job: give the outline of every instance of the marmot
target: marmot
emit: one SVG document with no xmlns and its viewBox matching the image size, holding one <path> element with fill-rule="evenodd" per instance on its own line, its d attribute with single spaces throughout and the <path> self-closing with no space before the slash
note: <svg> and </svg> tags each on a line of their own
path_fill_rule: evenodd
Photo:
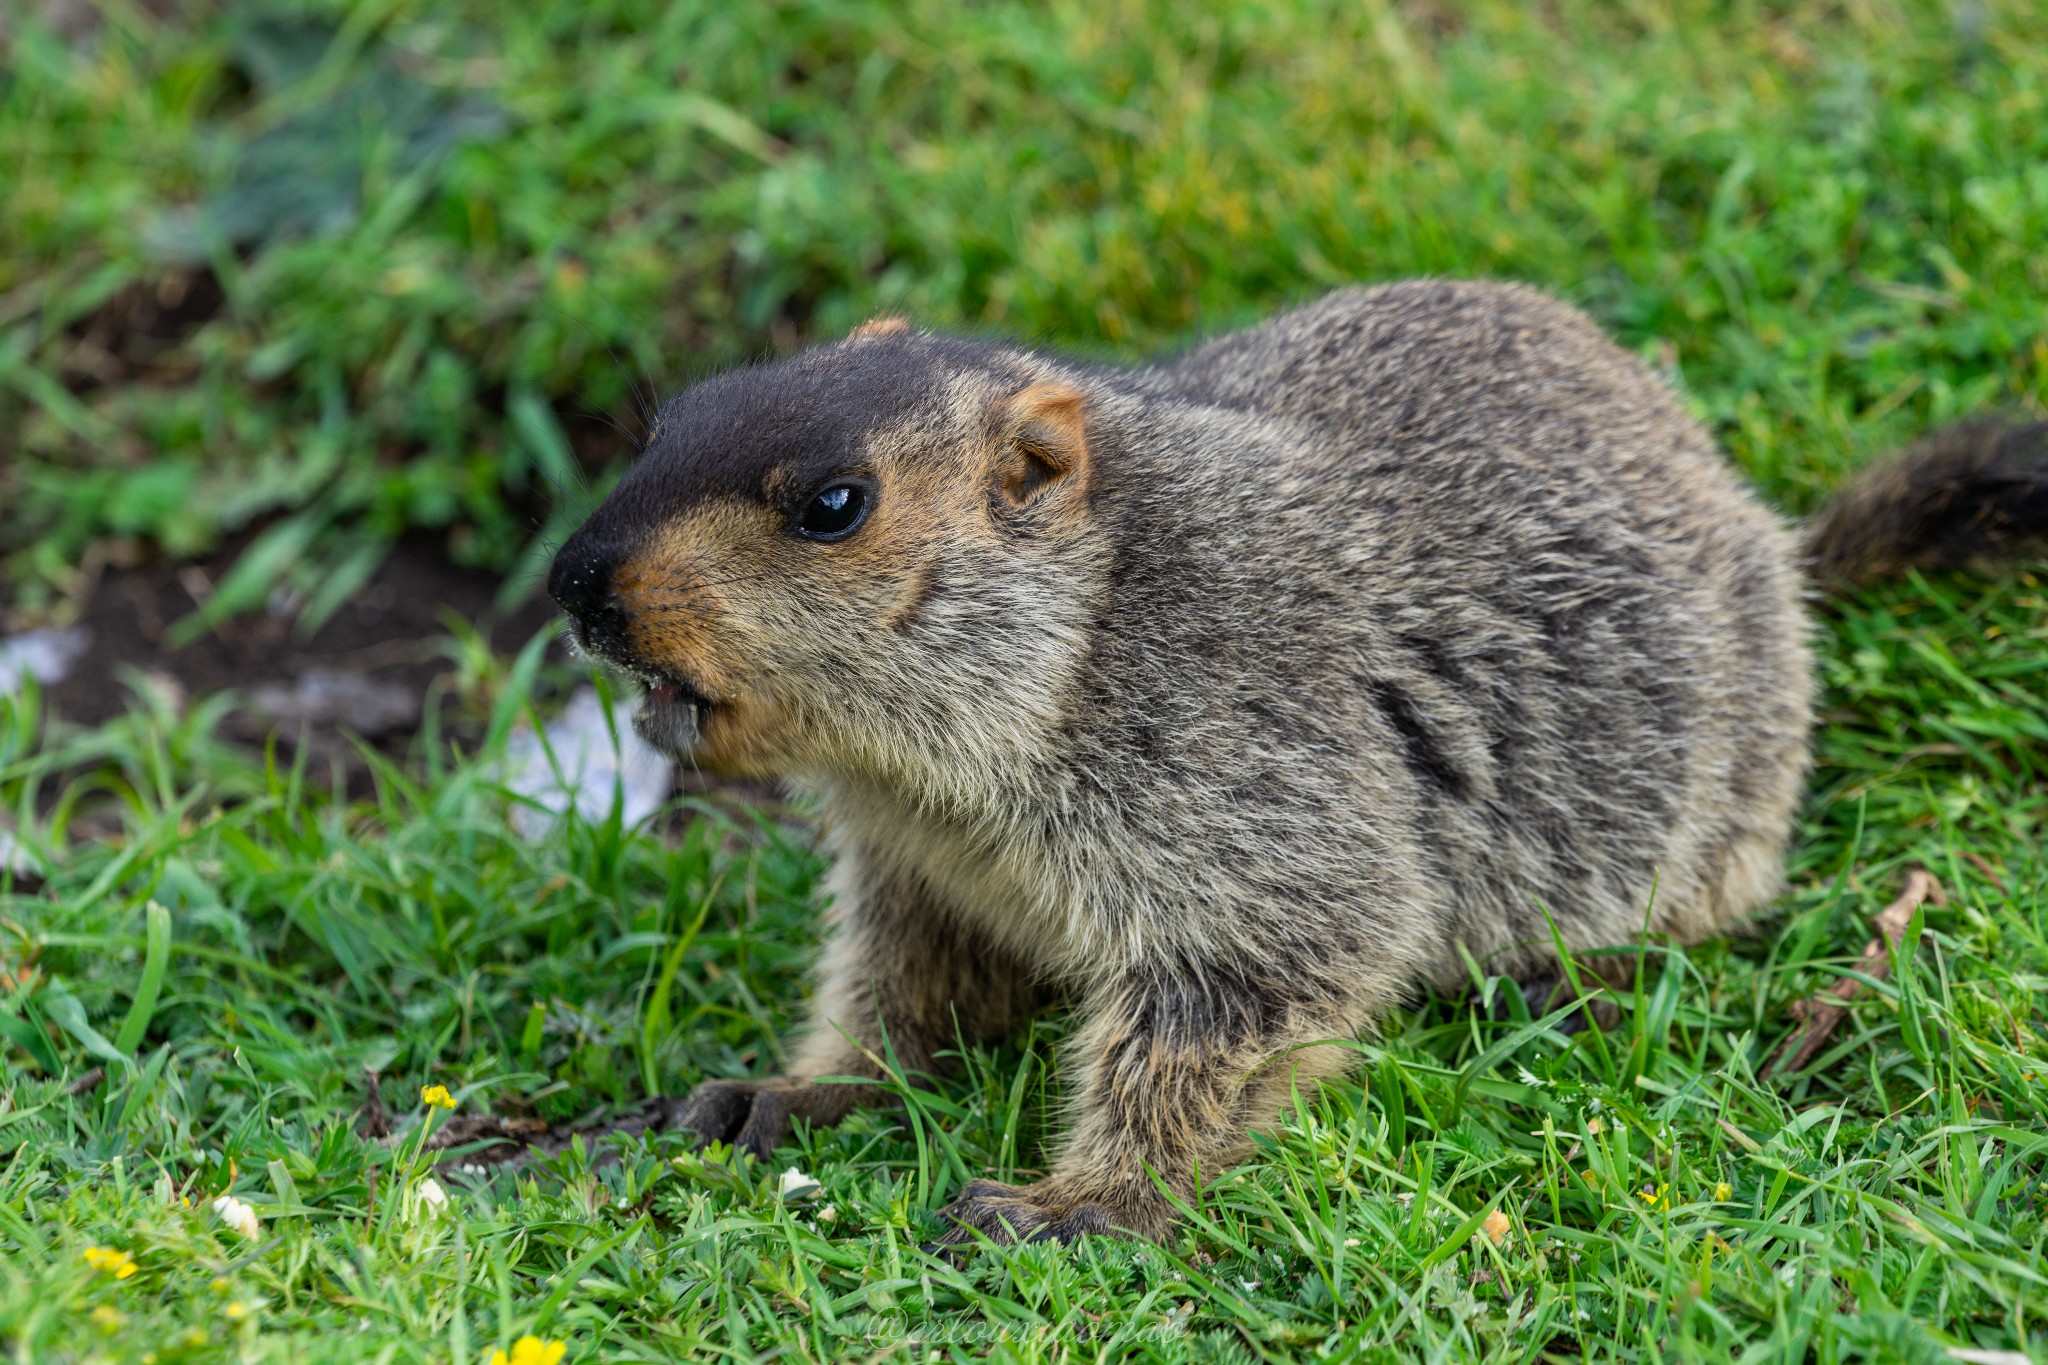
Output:
<svg viewBox="0 0 2048 1365">
<path fill-rule="evenodd" d="M 730 773 L 783 778 L 821 799 L 832 925 L 805 1037 L 786 1076 L 699 1084 L 670 1117 L 699 1136 L 768 1154 L 798 1118 L 833 1124 L 876 1092 L 813 1078 L 873 1074 L 886 1048 L 910 1071 L 932 1071 L 957 1038 L 995 1038 L 1062 990 L 1082 1015 L 1067 1058 L 1072 1127 L 1049 1177 L 1021 1188 L 974 1180 L 942 1214 L 951 1241 L 1165 1233 L 1174 1218 L 1151 1173 L 1177 1192 L 1238 1162 L 1296 1085 L 1342 1071 L 1353 1038 L 1422 982 L 1462 981 L 1461 948 L 1497 970 L 1528 977 L 1556 968 L 1550 919 L 1573 948 L 1628 944 L 1644 929 L 1688 943 L 1730 926 L 1774 896 L 1807 768 L 1814 671 L 1804 602 L 1810 583 L 2012 549 L 2048 524 L 2048 426 L 1960 428 L 1857 483 L 1800 539 L 1757 500 L 1665 383 L 1573 308 L 1513 284 L 1423 281 L 1349 289 L 1161 363 L 1126 370 L 876 320 L 842 341 L 700 382 L 665 405 L 642 458 L 556 557 L 549 585 L 584 650 L 647 684 L 641 732 L 682 759 Z"/>
</svg>

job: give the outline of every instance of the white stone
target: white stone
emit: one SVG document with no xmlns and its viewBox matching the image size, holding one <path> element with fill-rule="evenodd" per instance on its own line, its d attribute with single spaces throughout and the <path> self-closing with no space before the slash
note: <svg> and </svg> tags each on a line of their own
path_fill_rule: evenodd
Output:
<svg viewBox="0 0 2048 1365">
<path fill-rule="evenodd" d="M 0 874 L 11 874 L 17 877 L 41 878 L 47 876 L 47 870 L 42 859 L 11 830 L 4 825 L 0 825 Z"/>
<path fill-rule="evenodd" d="M 0 695 L 10 694 L 20 689 L 25 679 L 32 677 L 41 684 L 48 685 L 61 680 L 90 647 L 92 635 L 84 626 L 62 629 L 37 629 L 0 639 Z"/>
<path fill-rule="evenodd" d="M 629 706 L 622 704 L 613 708 L 616 746 L 597 690 L 582 686 L 573 695 L 561 714 L 543 728 L 546 740 L 527 727 L 515 731 L 508 742 L 502 782 L 508 790 L 533 802 L 515 807 L 510 819 L 523 838 L 536 841 L 549 836 L 564 813 L 573 808 L 585 822 L 600 822 L 608 816 L 616 795 L 622 802 L 623 821 L 630 828 L 651 816 L 668 796 L 673 782 L 673 764 L 631 729 Z"/>
</svg>

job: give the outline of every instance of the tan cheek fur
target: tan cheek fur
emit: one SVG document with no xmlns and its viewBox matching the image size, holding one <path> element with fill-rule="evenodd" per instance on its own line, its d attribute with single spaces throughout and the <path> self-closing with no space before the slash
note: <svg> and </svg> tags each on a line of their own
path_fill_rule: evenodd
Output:
<svg viewBox="0 0 2048 1365">
<path fill-rule="evenodd" d="M 734 504 L 719 504 L 699 510 L 667 526 L 649 545 L 622 563 L 613 578 L 633 652 L 658 669 L 685 680 L 718 703 L 695 751 L 699 762 L 723 770 L 746 771 L 760 746 L 758 732 L 772 728 L 775 708 L 758 686 L 759 658 L 773 656 L 773 645 L 752 628 L 734 593 L 744 578 L 759 572 L 754 551 L 767 527 L 765 514 Z"/>
<path fill-rule="evenodd" d="M 932 556 L 956 537 L 969 492 L 932 475 L 884 477 L 880 502 L 863 530 L 844 543 L 814 546 L 792 538 L 771 511 L 735 501 L 700 509 L 670 524 L 649 546 L 620 565 L 615 580 L 634 652 L 656 667 L 689 681 L 714 702 L 692 756 L 706 769 L 739 775 L 778 776 L 793 762 L 819 762 L 839 730 L 831 670 L 804 667 L 831 657 L 826 632 L 908 629 L 937 570 Z"/>
</svg>

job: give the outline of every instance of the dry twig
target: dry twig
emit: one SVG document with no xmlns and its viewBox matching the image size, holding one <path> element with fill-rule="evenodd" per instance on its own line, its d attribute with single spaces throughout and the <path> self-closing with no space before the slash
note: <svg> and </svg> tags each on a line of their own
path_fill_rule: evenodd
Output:
<svg viewBox="0 0 2048 1365">
<path fill-rule="evenodd" d="M 1853 976 L 1846 976 L 1811 1000 L 1795 1002 L 1792 1010 L 1805 1024 L 1764 1067 L 1763 1075 L 1799 1071 L 1824 1047 L 1848 1011 L 1846 1005 L 1862 991 L 1864 982 Z M 1923 869 L 1910 870 L 1899 896 L 1871 919 L 1880 936 L 1866 943 L 1857 968 L 1863 976 L 1880 981 L 1891 972 L 1888 944 L 1900 943 L 1914 911 L 1923 903 L 1945 906 L 1948 898 L 1937 880 Z"/>
<path fill-rule="evenodd" d="M 1980 870 L 1991 882 L 2001 895 L 2008 894 L 2005 884 L 1997 871 L 1987 859 L 1973 851 L 1962 851 L 1961 856 Z"/>
<path fill-rule="evenodd" d="M 366 1139 L 379 1140 L 388 1138 L 392 1131 L 382 1095 L 379 1075 L 376 1070 L 366 1068 L 363 1074 L 366 1092 L 366 1097 L 356 1114 L 356 1133 Z"/>
</svg>

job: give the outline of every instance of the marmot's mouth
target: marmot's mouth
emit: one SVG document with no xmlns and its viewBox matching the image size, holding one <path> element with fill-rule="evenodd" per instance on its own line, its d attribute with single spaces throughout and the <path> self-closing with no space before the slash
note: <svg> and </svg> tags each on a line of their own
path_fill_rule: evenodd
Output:
<svg viewBox="0 0 2048 1365">
<path fill-rule="evenodd" d="M 656 675 L 648 680 L 647 705 L 664 709 L 686 707 L 699 714 L 710 709 L 713 704 L 710 699 L 688 682 L 666 675 Z"/>
<path fill-rule="evenodd" d="M 581 621 L 571 620 L 571 637 L 578 649 L 587 657 L 629 676 L 647 689 L 634 719 L 635 728 L 650 742 L 679 758 L 686 758 L 696 744 L 716 702 L 688 680 L 654 667 L 635 657 L 612 640 L 598 636 Z"/>
<path fill-rule="evenodd" d="M 689 758 L 716 703 L 688 682 L 667 674 L 640 673 L 648 689 L 635 720 L 635 728 L 649 741 L 679 759 Z"/>
</svg>

